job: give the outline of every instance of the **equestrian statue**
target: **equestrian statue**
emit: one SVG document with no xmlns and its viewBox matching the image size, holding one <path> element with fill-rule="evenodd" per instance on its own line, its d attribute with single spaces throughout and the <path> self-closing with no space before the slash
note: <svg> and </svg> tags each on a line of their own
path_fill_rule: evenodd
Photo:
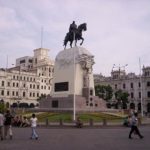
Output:
<svg viewBox="0 0 150 150">
<path fill-rule="evenodd" d="M 87 29 L 87 24 L 86 23 L 80 24 L 77 28 L 77 24 L 76 26 L 75 22 L 74 20 L 72 24 L 70 24 L 69 31 L 66 35 L 64 41 L 64 48 L 66 48 L 68 42 L 70 42 L 70 46 L 72 49 L 72 44 L 74 40 L 75 42 L 75 47 L 77 45 L 77 41 L 80 40 L 82 40 L 80 44 L 81 46 L 83 44 L 84 38 L 82 36 L 82 31 L 86 31 Z"/>
</svg>

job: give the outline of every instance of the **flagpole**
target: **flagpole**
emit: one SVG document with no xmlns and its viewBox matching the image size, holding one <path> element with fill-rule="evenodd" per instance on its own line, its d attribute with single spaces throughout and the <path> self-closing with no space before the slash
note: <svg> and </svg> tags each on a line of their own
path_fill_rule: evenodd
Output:
<svg viewBox="0 0 150 150">
<path fill-rule="evenodd" d="M 140 89 L 141 95 L 140 99 L 141 103 L 141 115 L 143 118 L 143 100 L 142 96 L 143 98 L 142 85 L 142 81 L 141 68 L 141 61 L 139 57 L 139 61 L 140 75 L 140 86 L 141 84 Z"/>
<path fill-rule="evenodd" d="M 75 50 L 74 48 L 73 55 L 73 59 L 74 73 L 74 87 L 73 100 L 73 119 L 75 122 L 76 118 L 76 110 L 75 97 L 75 77 L 76 79 L 75 72 L 76 74 L 75 69 Z M 75 43 L 75 32 L 73 35 L 74 41 Z"/>
</svg>

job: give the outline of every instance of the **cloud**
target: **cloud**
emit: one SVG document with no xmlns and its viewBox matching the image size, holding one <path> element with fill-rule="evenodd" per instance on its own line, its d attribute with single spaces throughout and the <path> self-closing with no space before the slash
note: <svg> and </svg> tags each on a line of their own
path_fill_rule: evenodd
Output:
<svg viewBox="0 0 150 150">
<path fill-rule="evenodd" d="M 150 1 L 146 0 L 128 0 L 124 1 L 114 0 L 77 0 L 72 1 L 68 0 L 33 0 L 29 2 L 26 0 L 6 0 L 1 0 L 0 9 L 1 9 L 0 20 L 0 56 L 5 53 L 12 54 L 13 62 L 18 57 L 29 55 L 33 56 L 32 50 L 40 47 L 41 29 L 43 25 L 44 29 L 43 43 L 44 47 L 51 49 L 50 54 L 54 59 L 59 51 L 63 49 L 63 40 L 68 30 L 69 25 L 74 19 L 78 25 L 84 22 L 87 22 L 87 31 L 82 34 L 85 39 L 83 47 L 84 47 L 91 51 L 95 57 L 95 61 L 94 72 L 97 73 L 101 72 L 105 75 L 109 75 L 114 64 L 124 66 L 122 65 L 128 64 L 127 69 L 130 72 L 138 72 L 139 69 L 138 62 L 140 56 L 143 63 L 149 65 L 150 31 L 149 27 L 150 25 Z M 4 66 L 5 61 L 0 63 Z M 13 54 L 17 51 L 17 55 Z"/>
</svg>

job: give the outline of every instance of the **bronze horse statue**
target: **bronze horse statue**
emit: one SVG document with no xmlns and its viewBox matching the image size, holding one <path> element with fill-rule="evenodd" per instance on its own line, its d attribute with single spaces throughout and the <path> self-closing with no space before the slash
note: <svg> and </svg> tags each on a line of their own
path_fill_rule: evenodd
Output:
<svg viewBox="0 0 150 150">
<path fill-rule="evenodd" d="M 66 48 L 68 42 L 70 42 L 70 46 L 72 49 L 72 44 L 75 39 L 75 47 L 77 44 L 77 40 L 82 40 L 80 44 L 81 46 L 83 44 L 84 38 L 82 36 L 82 31 L 86 31 L 87 30 L 87 26 L 86 23 L 82 23 L 84 24 L 79 25 L 77 29 L 73 32 L 68 32 L 65 37 L 64 42 L 64 48 Z"/>
</svg>

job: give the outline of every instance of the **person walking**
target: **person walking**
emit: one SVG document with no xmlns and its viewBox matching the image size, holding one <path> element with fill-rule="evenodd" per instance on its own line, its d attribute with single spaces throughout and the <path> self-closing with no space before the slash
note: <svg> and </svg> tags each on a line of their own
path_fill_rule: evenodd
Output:
<svg viewBox="0 0 150 150">
<path fill-rule="evenodd" d="M 142 136 L 138 128 L 138 118 L 137 120 L 138 113 L 134 113 L 131 118 L 130 125 L 131 125 L 131 129 L 129 133 L 129 139 L 132 139 L 132 133 L 136 133 L 139 137 L 140 138 L 142 138 L 140 139 L 144 138 L 143 134 Z"/>
<path fill-rule="evenodd" d="M 35 114 L 32 114 L 32 116 L 30 120 L 31 124 L 32 134 L 31 135 L 31 139 L 36 139 L 36 141 L 39 137 L 36 131 L 37 123 L 38 119 L 36 118 Z"/>
<path fill-rule="evenodd" d="M 5 140 L 9 131 L 9 136 L 11 140 L 13 136 L 12 129 L 12 121 L 13 117 L 10 112 L 10 110 L 7 110 L 5 115 L 4 128 L 4 138 Z"/>
<path fill-rule="evenodd" d="M 3 140 L 4 138 L 4 132 L 3 128 L 4 124 L 4 116 L 2 112 L 0 110 L 0 139 Z"/>
</svg>

